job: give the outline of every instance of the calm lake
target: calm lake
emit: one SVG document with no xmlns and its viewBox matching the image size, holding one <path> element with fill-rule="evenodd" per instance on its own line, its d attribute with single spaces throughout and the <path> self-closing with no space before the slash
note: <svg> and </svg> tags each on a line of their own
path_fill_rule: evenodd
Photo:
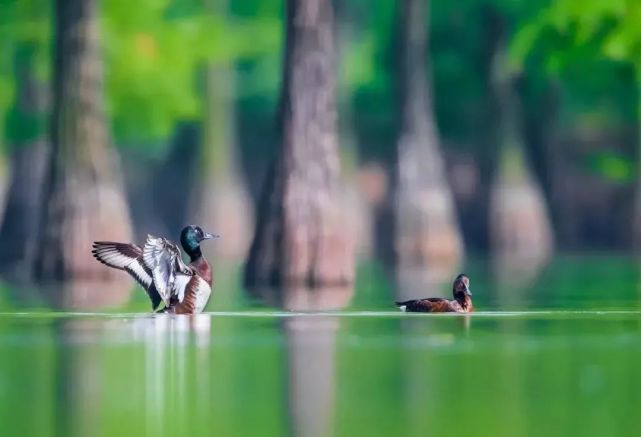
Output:
<svg viewBox="0 0 641 437">
<path fill-rule="evenodd" d="M 148 310 L 142 290 L 137 290 L 130 305 L 118 311 L 98 314 L 53 312 L 36 304 L 26 304 L 5 288 L 0 291 L 0 434 L 10 436 L 238 435 L 365 436 L 411 435 L 564 436 L 638 435 L 637 415 L 641 401 L 641 262 L 622 256 L 560 256 L 536 273 L 498 269 L 485 261 L 467 264 L 477 313 L 470 315 L 422 315 L 398 313 L 393 306 L 394 288 L 379 269 L 372 265 L 361 266 L 357 288 L 345 310 L 319 312 L 292 312 L 259 304 L 238 287 L 231 268 L 228 277 L 222 274 L 208 313 L 192 317 L 144 314 Z M 429 294 L 449 295 L 447 283 Z"/>
</svg>

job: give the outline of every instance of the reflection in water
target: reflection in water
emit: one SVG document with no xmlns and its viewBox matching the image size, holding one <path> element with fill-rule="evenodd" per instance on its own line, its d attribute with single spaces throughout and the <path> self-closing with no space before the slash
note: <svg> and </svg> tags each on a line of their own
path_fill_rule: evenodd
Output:
<svg viewBox="0 0 641 437">
<path fill-rule="evenodd" d="M 57 391 L 56 433 L 61 436 L 74 435 L 94 435 L 101 418 L 100 412 L 108 408 L 100 401 L 109 400 L 117 403 L 116 408 L 135 410 L 137 415 L 144 418 L 144 430 L 151 435 L 177 435 L 193 426 L 192 421 L 196 423 L 203 422 L 202 409 L 187 410 L 194 400 L 200 405 L 209 405 L 207 390 L 198 390 L 193 394 L 193 381 L 204 387 L 208 387 L 210 370 L 209 354 L 210 316 L 201 314 L 192 316 L 170 316 L 166 315 L 135 318 L 127 323 L 117 319 L 108 321 L 97 319 L 66 319 L 54 325 L 58 354 L 56 371 Z M 125 351 L 114 364 L 104 360 L 100 346 L 105 343 L 126 344 L 143 343 L 144 349 L 135 348 L 133 355 Z M 110 400 L 104 391 L 113 392 L 114 388 L 121 385 L 127 397 Z M 105 387 L 105 380 L 110 380 L 112 385 Z M 117 422 L 112 428 L 118 429 Z"/>
<path fill-rule="evenodd" d="M 284 320 L 283 325 L 287 346 L 288 398 L 290 417 L 290 428 L 293 436 L 324 436 L 331 435 L 335 400 L 335 350 L 336 336 L 339 326 L 339 320 L 335 318 L 317 317 L 295 317 Z"/>
<path fill-rule="evenodd" d="M 92 320 L 63 320 L 53 326 L 58 343 L 61 347 L 57 348 L 56 387 L 55 435 L 62 436 L 90 435 L 95 426 L 93 413 L 99 409 L 102 397 L 103 381 L 103 370 L 97 343 L 91 340 L 97 326 Z M 80 345 L 84 347 L 75 347 Z"/>
<path fill-rule="evenodd" d="M 0 315 L 0 434 L 10 436 L 163 435 L 250 435 L 281 436 L 286 434 L 355 436 L 362 435 L 635 435 L 638 430 L 637 410 L 641 400 L 641 379 L 637 372 L 641 354 L 639 314 L 614 312 L 472 315 L 473 329 L 465 330 L 466 316 L 394 315 L 288 315 L 278 311 L 196 317 L 172 316 L 69 316 L 53 314 Z"/>
<path fill-rule="evenodd" d="M 207 390 L 193 390 L 193 380 L 197 387 L 208 387 L 210 369 L 209 350 L 209 343 L 211 328 L 211 317 L 205 314 L 187 316 L 158 316 L 137 320 L 133 327 L 133 331 L 144 338 L 145 349 L 146 405 L 145 412 L 147 428 L 154 435 L 171 433 L 180 434 L 193 426 L 188 419 L 198 423 L 202 421 L 202 409 L 198 408 L 188 411 L 191 401 L 196 400 L 198 406 L 211 404 Z"/>
<path fill-rule="evenodd" d="M 439 394 L 444 386 L 449 386 L 453 390 L 461 390 L 461 379 L 464 375 L 442 369 L 438 364 L 438 351 L 450 350 L 468 336 L 471 317 L 466 314 L 447 320 L 443 324 L 443 319 L 436 319 L 428 315 L 421 317 L 411 317 L 401 320 L 400 329 L 400 334 L 409 346 L 402 349 L 402 368 L 400 382 L 404 404 L 406 435 L 417 436 L 425 435 L 425 414 L 444 401 Z M 460 363 L 461 372 L 466 372 L 465 363 Z M 460 408 L 456 405 L 452 405 L 453 409 Z M 459 363 L 454 363 L 458 370 Z"/>
<path fill-rule="evenodd" d="M 308 317 L 302 316 L 285 319 L 281 325 L 287 345 L 287 375 L 288 387 L 287 391 L 290 431 L 295 436 L 323 436 L 330 435 L 333 427 L 333 413 L 335 402 L 335 375 L 336 371 L 335 354 L 336 335 L 339 329 L 339 319 L 327 317 Z M 353 295 L 353 288 L 345 286 L 318 288 L 289 287 L 278 289 L 264 289 L 254 290 L 253 294 L 260 297 L 269 304 L 279 306 L 284 309 L 298 311 L 324 311 L 341 309 L 348 305 Z"/>
</svg>

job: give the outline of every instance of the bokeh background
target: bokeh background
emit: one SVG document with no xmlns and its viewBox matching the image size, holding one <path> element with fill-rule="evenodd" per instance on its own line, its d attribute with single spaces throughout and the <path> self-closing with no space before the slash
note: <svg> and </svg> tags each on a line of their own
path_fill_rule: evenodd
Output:
<svg viewBox="0 0 641 437">
<path fill-rule="evenodd" d="M 425 278 L 443 284 L 464 267 L 481 274 L 481 285 L 498 276 L 532 284 L 536 275 L 582 269 L 577 257 L 615 266 L 610 280 L 629 284 L 637 279 L 632 255 L 640 244 L 641 187 L 639 169 L 640 121 L 638 3 L 626 1 L 482 1 L 443 2 L 353 0 L 335 3 L 330 18 L 320 24 L 330 30 L 332 50 L 318 51 L 329 60 L 327 91 L 336 96 L 328 111 L 335 146 L 323 155 L 340 158 L 340 172 L 332 176 L 339 189 L 328 193 L 342 212 L 354 252 L 339 257 L 354 259 L 357 282 L 393 284 L 379 298 L 412 295 Z M 4 212 L 0 233 L 0 260 L 8 301 L 17 305 L 108 308 L 127 304 L 132 290 L 116 292 L 115 277 L 89 256 L 90 241 L 111 237 L 143 242 L 147 232 L 176 239 L 183 224 L 197 223 L 224 237 L 205 249 L 216 265 L 220 280 L 236 295 L 243 282 L 252 284 L 252 272 L 244 268 L 247 258 L 268 258 L 266 251 L 248 254 L 260 223 L 269 220 L 269 212 L 260 208 L 260 198 L 277 191 L 269 181 L 269 168 L 289 153 L 283 139 L 286 89 L 313 98 L 315 84 L 298 87 L 287 73 L 285 3 L 275 0 L 171 0 L 53 2 L 42 0 L 1 0 L 0 5 L 0 197 Z M 293 144 L 319 146 L 294 134 Z M 314 198 L 313 186 L 301 188 Z M 310 169 L 317 158 L 309 153 Z M 348 284 L 354 274 L 342 274 Z"/>
<path fill-rule="evenodd" d="M 130 435 L 338 435 L 491 435 L 636 435 L 639 427 L 641 336 L 641 270 L 636 252 L 641 246 L 641 2 L 634 0 L 0 0 L 0 355 L 0 423 L 3 435 L 71 436 Z M 205 313 L 193 316 L 150 315 L 149 299 L 127 275 L 96 262 L 90 254 L 93 240 L 144 241 L 148 232 L 177 240 L 182 226 L 194 223 L 223 237 L 202 247 L 215 272 L 214 292 Z M 476 314 L 406 314 L 395 310 L 394 299 L 450 295 L 452 278 L 462 270 L 470 276 Z"/>
</svg>

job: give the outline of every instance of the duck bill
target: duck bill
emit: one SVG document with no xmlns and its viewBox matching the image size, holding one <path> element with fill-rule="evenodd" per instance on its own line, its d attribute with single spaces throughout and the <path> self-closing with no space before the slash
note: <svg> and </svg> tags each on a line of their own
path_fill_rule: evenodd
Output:
<svg viewBox="0 0 641 437">
<path fill-rule="evenodd" d="M 220 238 L 220 236 L 215 234 L 207 233 L 205 233 L 203 239 L 206 240 L 211 239 Z"/>
<path fill-rule="evenodd" d="M 469 288 L 466 287 L 466 288 L 465 292 L 468 297 L 472 297 L 472 293 Z"/>
</svg>

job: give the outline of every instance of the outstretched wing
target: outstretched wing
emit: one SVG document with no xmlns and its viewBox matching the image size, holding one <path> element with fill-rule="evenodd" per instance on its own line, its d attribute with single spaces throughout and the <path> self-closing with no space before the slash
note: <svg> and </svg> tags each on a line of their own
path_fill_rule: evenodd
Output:
<svg viewBox="0 0 641 437">
<path fill-rule="evenodd" d="M 169 307 L 171 298 L 176 295 L 176 281 L 178 276 L 191 276 L 194 274 L 193 270 L 186 266 L 182 260 L 180 249 L 173 243 L 165 239 L 148 235 L 147 240 L 143 249 L 143 264 L 151 273 L 153 283 L 165 305 Z"/>
<path fill-rule="evenodd" d="M 138 245 L 113 242 L 98 241 L 93 243 L 92 253 L 95 258 L 102 263 L 108 266 L 128 272 L 142 287 L 146 291 L 150 298 L 154 309 L 159 305 L 161 299 L 153 285 L 153 281 L 151 273 L 143 264 L 143 250 Z"/>
</svg>

